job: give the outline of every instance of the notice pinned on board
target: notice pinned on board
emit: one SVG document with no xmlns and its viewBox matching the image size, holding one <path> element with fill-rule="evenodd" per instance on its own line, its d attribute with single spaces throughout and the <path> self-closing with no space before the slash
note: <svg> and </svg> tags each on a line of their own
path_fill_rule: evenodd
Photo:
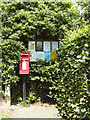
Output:
<svg viewBox="0 0 90 120">
<path fill-rule="evenodd" d="M 50 51 L 50 41 L 44 41 L 43 44 L 43 50 L 46 51 Z"/>
<path fill-rule="evenodd" d="M 58 48 L 58 41 L 52 41 L 52 51 L 56 51 L 56 48 Z"/>
<path fill-rule="evenodd" d="M 36 52 L 34 51 L 29 51 L 29 58 L 31 62 L 35 62 L 36 60 Z"/>
<path fill-rule="evenodd" d="M 35 51 L 35 41 L 29 41 L 28 46 L 28 50 L 33 51 Z"/>
<path fill-rule="evenodd" d="M 58 60 L 60 60 L 61 51 L 57 51 Z"/>
<path fill-rule="evenodd" d="M 50 52 L 44 52 L 45 56 L 45 61 L 50 61 Z"/>
<path fill-rule="evenodd" d="M 41 41 L 37 41 L 36 44 L 36 50 L 38 51 L 42 51 L 43 49 L 43 42 Z"/>
<path fill-rule="evenodd" d="M 43 60 L 44 61 L 45 60 L 44 53 L 45 52 L 40 51 L 38 52 L 37 50 L 36 55 L 36 60 Z"/>
<path fill-rule="evenodd" d="M 56 51 L 51 51 L 50 55 L 50 59 L 53 60 L 57 61 L 57 55 Z"/>
</svg>

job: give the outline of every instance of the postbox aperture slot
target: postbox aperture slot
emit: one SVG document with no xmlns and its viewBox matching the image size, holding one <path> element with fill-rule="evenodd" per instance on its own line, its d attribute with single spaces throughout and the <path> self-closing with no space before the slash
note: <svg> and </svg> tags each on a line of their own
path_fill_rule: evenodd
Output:
<svg viewBox="0 0 90 120">
<path fill-rule="evenodd" d="M 28 56 L 28 54 L 22 54 L 22 56 Z"/>
<path fill-rule="evenodd" d="M 21 60 L 30 60 L 27 58 L 21 58 Z"/>
</svg>

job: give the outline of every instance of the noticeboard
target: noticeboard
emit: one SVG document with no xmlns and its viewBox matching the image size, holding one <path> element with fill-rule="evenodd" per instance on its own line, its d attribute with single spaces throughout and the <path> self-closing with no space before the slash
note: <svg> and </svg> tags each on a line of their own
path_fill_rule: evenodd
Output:
<svg viewBox="0 0 90 120">
<path fill-rule="evenodd" d="M 29 51 L 29 58 L 30 62 L 34 62 L 39 60 L 48 61 L 53 60 L 57 61 L 58 57 L 58 55 L 59 57 L 61 52 L 56 53 L 56 51 L 47 52 L 39 51 Z"/>
<path fill-rule="evenodd" d="M 60 47 L 60 41 L 41 41 L 35 40 L 37 41 L 29 41 L 28 45 L 29 55 L 29 60 L 32 62 L 38 61 L 39 60 L 48 61 L 52 60 L 57 61 L 59 58 L 61 53 L 59 52 L 61 51 L 57 51 L 56 53 L 56 49 Z"/>
<path fill-rule="evenodd" d="M 56 41 L 52 41 L 52 51 L 56 51 L 56 48 L 58 48 L 58 42 Z"/>
</svg>

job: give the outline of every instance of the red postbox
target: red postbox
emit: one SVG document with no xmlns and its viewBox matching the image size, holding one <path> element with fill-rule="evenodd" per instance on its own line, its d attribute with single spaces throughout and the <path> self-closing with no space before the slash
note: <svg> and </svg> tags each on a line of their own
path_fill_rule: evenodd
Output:
<svg viewBox="0 0 90 120">
<path fill-rule="evenodd" d="M 26 52 L 24 51 L 21 52 L 22 55 L 21 60 L 19 62 L 19 74 L 29 74 L 29 51 Z"/>
</svg>

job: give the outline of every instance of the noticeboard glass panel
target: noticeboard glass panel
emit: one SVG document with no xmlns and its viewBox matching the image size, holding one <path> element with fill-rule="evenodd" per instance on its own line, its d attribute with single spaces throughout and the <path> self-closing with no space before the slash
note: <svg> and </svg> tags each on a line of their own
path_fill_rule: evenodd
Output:
<svg viewBox="0 0 90 120">
<path fill-rule="evenodd" d="M 29 41 L 28 46 L 28 50 L 33 51 L 35 51 L 35 41 Z"/>
<path fill-rule="evenodd" d="M 52 51 L 56 51 L 56 48 L 58 48 L 58 41 L 52 41 Z"/>
<path fill-rule="evenodd" d="M 45 61 L 50 61 L 50 52 L 44 52 L 45 57 Z"/>
<path fill-rule="evenodd" d="M 43 51 L 43 42 L 41 41 L 37 41 L 36 44 L 36 51 Z"/>
<path fill-rule="evenodd" d="M 50 41 L 44 41 L 43 44 L 43 50 L 46 51 L 50 51 Z"/>
</svg>

